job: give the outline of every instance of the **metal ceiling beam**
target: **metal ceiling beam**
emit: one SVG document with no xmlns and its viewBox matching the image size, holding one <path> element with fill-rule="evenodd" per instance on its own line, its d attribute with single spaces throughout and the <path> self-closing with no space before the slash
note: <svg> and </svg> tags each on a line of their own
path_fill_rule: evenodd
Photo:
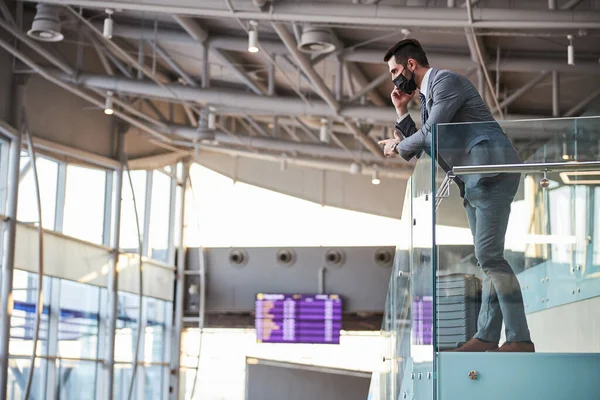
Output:
<svg viewBox="0 0 600 400">
<path fill-rule="evenodd" d="M 600 89 L 597 89 L 588 96 L 586 97 L 580 102 L 574 106 L 564 114 L 564 117 L 571 117 L 575 116 L 581 112 L 586 107 L 595 100 L 600 97 Z"/>
<path fill-rule="evenodd" d="M 63 5 L 67 4 L 98 9 L 108 8 L 171 14 L 183 14 L 193 16 L 248 19 L 288 22 L 304 22 L 341 24 L 351 24 L 371 26 L 450 28 L 479 28 L 535 30 L 540 29 L 600 29 L 600 14 L 596 11 L 567 11 L 547 10 L 476 8 L 474 15 L 475 22 L 472 26 L 465 17 L 464 10 L 457 8 L 439 8 L 405 7 L 380 5 L 368 6 L 356 4 L 346 4 L 342 7 L 334 3 L 278 2 L 273 3 L 268 13 L 255 9 L 252 3 L 244 0 L 232 0 L 230 4 L 236 12 L 231 12 L 226 3 L 220 0 L 205 0 L 200 3 L 196 0 L 173 0 L 158 5 L 154 0 L 107 0 L 36 0 L 34 2 Z"/>
<path fill-rule="evenodd" d="M 391 79 L 391 75 L 387 72 L 382 74 L 364 86 L 356 93 L 349 99 L 350 102 L 355 100 L 375 89 L 384 82 Z"/>
<path fill-rule="evenodd" d="M 356 97 L 356 93 L 363 93 L 359 97 L 363 95 L 368 93 L 368 95 L 371 99 L 375 105 L 380 106 L 388 105 L 379 93 L 371 88 L 363 92 L 363 88 L 369 87 L 369 82 L 363 73 L 360 69 L 356 64 L 351 62 L 346 62 L 348 72 L 355 78 L 360 88 L 354 95 L 353 97 Z"/>
<path fill-rule="evenodd" d="M 247 86 L 255 93 L 259 95 L 266 95 L 268 92 L 268 88 L 263 84 L 255 81 L 249 76 L 247 72 L 240 67 L 236 65 L 231 56 L 227 54 L 223 51 L 216 49 L 212 49 L 211 53 L 217 60 L 223 64 L 229 69 Z"/>
<path fill-rule="evenodd" d="M 223 133 L 224 132 L 215 132 L 214 140 L 221 144 L 239 146 L 250 149 L 271 151 L 280 153 L 293 152 L 304 154 L 316 157 L 323 157 L 335 159 L 351 159 L 352 154 L 345 150 L 330 145 L 290 141 L 276 138 L 266 138 L 253 136 Z M 404 167 L 410 165 L 399 157 L 395 158 L 383 159 L 371 153 L 364 152 L 360 159 L 366 163 L 379 163 L 383 162 L 387 165 L 396 165 L 400 167 Z M 181 137 L 193 140 L 198 137 L 198 132 L 192 128 L 183 126 L 174 125 L 170 128 Z"/>
<path fill-rule="evenodd" d="M 20 60 L 30 68 L 47 80 L 62 88 L 95 105 L 100 108 L 104 108 L 105 104 L 104 99 L 99 99 L 73 86 L 58 79 L 53 75 L 49 73 L 34 62 L 28 57 L 20 52 L 15 48 L 3 40 L 0 40 L 0 46 L 9 53 Z M 145 124 L 125 113 L 115 109 L 113 114 L 116 116 L 145 132 L 163 141 L 171 141 L 168 136 Z"/>
<path fill-rule="evenodd" d="M 193 87 L 197 87 L 198 85 L 172 58 L 160 45 L 156 44 L 149 40 L 148 41 L 149 46 L 153 46 L 157 53 L 163 60 L 168 66 L 170 68 L 174 71 L 189 85 Z"/>
<path fill-rule="evenodd" d="M 297 44 L 284 25 L 279 23 L 273 23 L 272 26 L 295 59 L 302 70 L 317 88 L 320 94 L 331 108 L 336 117 L 339 113 L 341 105 L 335 98 L 320 76 L 316 72 L 309 61 L 297 48 Z M 349 128 L 368 150 L 378 157 L 383 158 L 382 149 L 373 142 L 370 138 L 355 127 L 353 123 L 349 123 L 344 117 L 343 120 L 344 124 Z"/>
<path fill-rule="evenodd" d="M 265 95 L 268 91 L 267 87 L 260 83 L 255 82 L 244 70 L 235 63 L 229 55 L 217 48 L 210 48 L 212 55 L 229 69 L 245 84 L 255 93 L 261 95 Z M 175 15 L 173 18 L 188 34 L 194 41 L 203 46 L 206 46 L 206 42 L 209 38 L 209 33 L 194 20 L 188 17 L 179 15 Z"/>
<path fill-rule="evenodd" d="M 572 9 L 582 2 L 582 0 L 572 0 L 559 7 L 561 11 L 562 10 L 570 10 Z"/>
<path fill-rule="evenodd" d="M 562 72 L 589 74 L 600 74 L 597 61 L 579 61 L 573 67 L 566 64 L 564 55 L 561 51 L 556 58 L 514 57 L 503 59 L 500 67 L 502 71 L 527 72 L 538 72 L 542 70 L 556 70 Z M 115 24 L 113 36 L 121 37 L 129 39 L 139 40 L 155 36 L 158 42 L 186 43 L 190 45 L 201 45 L 184 32 L 166 29 L 161 29 L 155 33 L 152 29 L 123 24 Z M 470 55 L 435 51 L 435 49 L 427 54 L 431 65 L 437 65 L 452 69 L 470 69 L 473 65 Z M 387 49 L 362 48 L 343 53 L 343 59 L 346 61 L 379 64 L 383 64 L 383 56 Z M 216 36 L 211 36 L 207 41 L 210 48 L 232 51 L 247 52 L 247 39 L 238 37 Z M 260 43 L 270 54 L 288 54 L 287 48 L 280 42 L 261 37 Z M 494 62 L 488 62 L 487 66 L 489 70 L 496 70 L 497 66 Z"/>
<path fill-rule="evenodd" d="M 579 61 L 573 66 L 567 65 L 566 58 L 562 52 L 560 58 L 539 57 L 512 57 L 503 59 L 500 65 L 502 72 L 538 72 L 542 70 L 556 70 L 562 72 L 585 74 L 600 74 L 600 69 L 597 61 Z M 438 65 L 450 69 L 461 69 L 465 70 L 469 69 L 474 65 L 470 55 L 465 55 L 428 51 L 427 55 L 430 65 Z M 364 49 L 348 53 L 344 55 L 344 59 L 348 61 L 381 64 L 385 53 L 385 49 Z M 496 70 L 497 67 L 495 62 L 491 61 L 485 64 L 489 70 Z"/>
<path fill-rule="evenodd" d="M 500 105 L 501 109 L 507 107 L 524 94 L 536 86 L 548 76 L 551 73 L 547 71 L 541 71 L 543 72 L 517 90 L 503 101 Z M 496 113 L 497 109 L 493 112 Z"/>
<path fill-rule="evenodd" d="M 328 160 L 320 160 L 301 157 L 286 156 L 285 159 L 288 164 L 324 170 L 349 173 L 350 166 L 353 160 L 338 161 Z M 258 153 L 242 150 L 212 146 L 210 145 L 201 144 L 196 147 L 204 151 L 212 152 L 234 156 L 275 162 L 280 163 L 283 156 L 270 154 Z M 380 175 L 384 177 L 399 179 L 408 179 L 412 173 L 412 168 L 401 168 L 379 167 L 378 165 L 377 170 Z M 371 176 L 374 169 L 371 164 L 364 164 L 361 169 L 361 175 Z"/>
</svg>

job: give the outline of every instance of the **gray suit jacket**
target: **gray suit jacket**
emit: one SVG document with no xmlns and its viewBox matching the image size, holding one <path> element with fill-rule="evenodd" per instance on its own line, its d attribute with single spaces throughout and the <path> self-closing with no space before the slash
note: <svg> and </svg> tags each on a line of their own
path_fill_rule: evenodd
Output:
<svg viewBox="0 0 600 400">
<path fill-rule="evenodd" d="M 467 78 L 452 71 L 433 69 L 429 76 L 426 107 L 428 112 L 428 118 L 419 131 L 410 116 L 396 124 L 396 128 L 405 137 L 397 147 L 398 153 L 407 160 L 426 152 L 431 155 L 432 135 L 435 128 L 438 164 L 447 172 L 454 166 L 503 164 L 519 164 L 521 160 L 511 142 L 493 117 L 490 111 L 473 85 Z M 492 176 L 495 174 L 478 174 L 461 176 L 466 188 L 473 187 L 485 176 Z M 465 124 L 437 126 L 438 124 L 461 123 Z"/>
</svg>

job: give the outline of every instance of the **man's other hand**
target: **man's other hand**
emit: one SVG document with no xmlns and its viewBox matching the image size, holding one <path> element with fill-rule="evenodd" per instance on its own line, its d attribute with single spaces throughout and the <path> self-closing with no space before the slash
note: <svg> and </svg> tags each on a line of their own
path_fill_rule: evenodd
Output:
<svg viewBox="0 0 600 400">
<path fill-rule="evenodd" d="M 398 131 L 394 130 L 394 138 L 387 139 L 379 141 L 378 144 L 380 145 L 384 145 L 383 152 L 384 156 L 389 157 L 393 156 L 396 154 L 395 150 L 396 144 L 400 143 L 401 139 L 398 133 Z"/>
<path fill-rule="evenodd" d="M 407 113 L 407 106 L 410 101 L 414 98 L 416 91 L 409 95 L 403 92 L 396 88 L 395 87 L 391 94 L 391 99 L 393 103 L 397 113 L 399 117 Z"/>
</svg>

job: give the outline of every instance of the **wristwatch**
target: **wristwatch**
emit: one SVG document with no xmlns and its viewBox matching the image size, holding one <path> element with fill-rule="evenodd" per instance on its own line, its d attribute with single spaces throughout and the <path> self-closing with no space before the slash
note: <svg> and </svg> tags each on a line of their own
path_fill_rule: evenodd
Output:
<svg viewBox="0 0 600 400">
<path fill-rule="evenodd" d="M 398 148 L 399 143 L 395 143 L 392 147 L 392 152 L 394 152 L 398 154 L 399 154 L 399 152 L 397 148 Z"/>
</svg>

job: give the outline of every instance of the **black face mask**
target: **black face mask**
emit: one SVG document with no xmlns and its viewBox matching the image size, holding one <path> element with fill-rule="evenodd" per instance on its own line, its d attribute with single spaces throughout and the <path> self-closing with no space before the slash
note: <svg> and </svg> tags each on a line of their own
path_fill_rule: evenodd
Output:
<svg viewBox="0 0 600 400">
<path fill-rule="evenodd" d="M 414 78 L 414 72 L 411 72 L 411 78 L 407 79 L 403 74 L 399 74 L 393 81 L 396 88 L 405 93 L 410 95 L 417 89 L 417 85 Z M 403 67 L 406 69 L 406 66 Z"/>
</svg>

